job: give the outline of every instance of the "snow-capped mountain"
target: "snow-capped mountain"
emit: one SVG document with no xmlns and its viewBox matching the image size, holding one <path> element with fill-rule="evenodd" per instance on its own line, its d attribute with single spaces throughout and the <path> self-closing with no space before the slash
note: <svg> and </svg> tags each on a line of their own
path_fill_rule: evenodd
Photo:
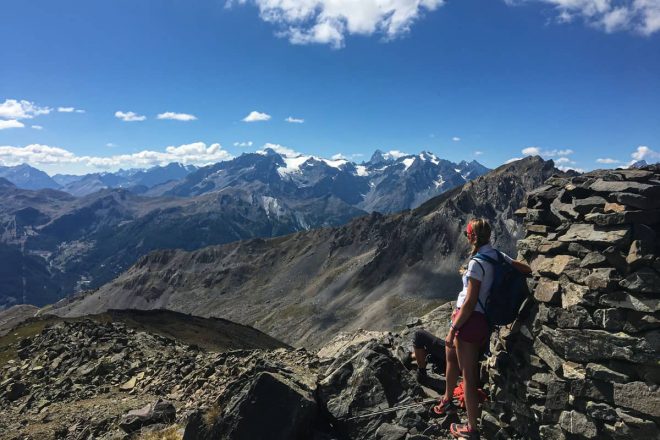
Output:
<svg viewBox="0 0 660 440">
<path fill-rule="evenodd" d="M 369 161 L 359 164 L 343 159 L 327 159 L 308 155 L 289 153 L 279 153 L 269 147 L 256 153 L 243 154 L 237 158 L 202 168 L 190 174 L 178 184 L 153 187 L 146 195 L 158 195 L 193 196 L 229 188 L 244 188 L 272 199 L 303 200 L 325 196 L 338 198 L 345 203 L 366 211 L 393 212 L 416 207 L 428 199 L 488 172 L 487 168 L 475 161 L 456 164 L 425 151 L 415 155 L 401 155 L 376 151 Z"/>
</svg>

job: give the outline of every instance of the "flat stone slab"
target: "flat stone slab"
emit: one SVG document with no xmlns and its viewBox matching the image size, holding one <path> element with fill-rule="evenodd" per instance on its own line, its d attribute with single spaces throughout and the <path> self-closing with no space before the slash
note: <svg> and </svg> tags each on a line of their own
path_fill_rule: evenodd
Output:
<svg viewBox="0 0 660 440">
<path fill-rule="evenodd" d="M 605 193 L 615 193 L 622 192 L 634 193 L 652 197 L 660 196 L 660 186 L 653 185 L 631 181 L 606 181 L 602 179 L 599 179 L 589 187 L 593 191 Z"/>
<path fill-rule="evenodd" d="M 630 240 L 630 228 L 626 226 L 605 227 L 601 227 L 591 224 L 572 224 L 566 233 L 559 237 L 559 241 L 564 242 L 572 242 L 576 241 L 615 245 Z"/>
</svg>

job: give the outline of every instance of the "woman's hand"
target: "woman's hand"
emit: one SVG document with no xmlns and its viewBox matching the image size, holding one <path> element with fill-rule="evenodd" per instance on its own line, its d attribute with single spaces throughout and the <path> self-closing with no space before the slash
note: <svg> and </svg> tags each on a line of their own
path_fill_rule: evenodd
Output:
<svg viewBox="0 0 660 440">
<path fill-rule="evenodd" d="M 445 345 L 446 347 L 451 349 L 454 348 L 455 331 L 452 327 L 449 331 L 447 336 L 445 340 Z"/>
<path fill-rule="evenodd" d="M 512 262 L 513 267 L 517 270 L 523 274 L 530 274 L 532 271 L 531 267 L 525 263 L 520 261 L 514 260 Z"/>
</svg>

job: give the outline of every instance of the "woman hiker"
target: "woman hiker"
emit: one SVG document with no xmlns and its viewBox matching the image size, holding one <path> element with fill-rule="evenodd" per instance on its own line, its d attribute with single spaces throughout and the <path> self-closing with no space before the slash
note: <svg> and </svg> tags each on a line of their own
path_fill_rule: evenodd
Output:
<svg viewBox="0 0 660 440">
<path fill-rule="evenodd" d="M 452 399 L 458 376 L 462 374 L 468 424 L 451 424 L 450 431 L 455 438 L 475 440 L 481 439 L 476 423 L 480 417 L 478 390 L 479 372 L 478 362 L 481 349 L 489 341 L 490 331 L 482 304 L 486 303 L 493 280 L 494 268 L 490 263 L 482 260 L 477 261 L 473 256 L 479 253 L 497 260 L 497 251 L 490 245 L 491 227 L 485 219 L 473 219 L 468 223 L 465 234 L 472 247 L 471 255 L 466 271 L 462 274 L 463 288 L 458 296 L 456 304 L 457 309 L 452 313 L 450 330 L 445 340 L 446 360 L 446 389 L 442 400 L 431 410 L 438 416 L 456 413 L 456 407 L 453 403 Z M 501 252 L 504 259 L 522 273 L 531 273 L 531 268 L 526 264 L 512 259 Z"/>
</svg>

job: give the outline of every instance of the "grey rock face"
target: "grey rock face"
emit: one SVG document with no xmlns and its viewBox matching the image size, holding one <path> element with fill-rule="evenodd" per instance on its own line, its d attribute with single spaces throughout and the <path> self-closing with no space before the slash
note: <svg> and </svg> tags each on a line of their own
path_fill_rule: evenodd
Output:
<svg viewBox="0 0 660 440">
<path fill-rule="evenodd" d="M 374 436 L 380 425 L 392 417 L 393 413 L 367 418 L 350 419 L 361 414 L 381 410 L 410 401 L 423 395 L 421 388 L 415 383 L 413 378 L 400 361 L 392 356 L 389 351 L 373 341 L 358 350 L 339 357 L 329 368 L 326 376 L 319 384 L 319 395 L 331 416 L 336 420 L 341 430 L 350 438 L 370 438 Z"/>
<path fill-rule="evenodd" d="M 263 372 L 246 382 L 240 390 L 233 390 L 227 402 L 221 402 L 228 406 L 217 418 L 209 423 L 195 415 L 188 423 L 184 435 L 184 440 L 241 439 L 266 439 L 281 440 L 310 438 L 315 420 L 318 416 L 317 405 L 311 390 L 303 388 L 289 378 L 277 373 Z"/>
<path fill-rule="evenodd" d="M 489 375 L 495 396 L 491 409 L 502 414 L 501 418 L 511 438 L 540 439 L 616 439 L 625 440 L 658 438 L 660 415 L 660 375 L 656 374 L 660 357 L 660 264 L 656 264 L 660 255 L 657 237 L 660 230 L 657 210 L 660 204 L 660 168 L 649 167 L 641 170 L 598 171 L 573 178 L 550 178 L 543 187 L 529 194 L 525 219 L 526 237 L 519 242 L 519 254 L 529 261 L 534 271 L 533 298 L 528 314 L 522 314 L 507 336 L 496 343 L 495 362 L 490 363 Z"/>
<path fill-rule="evenodd" d="M 628 227 L 601 227 L 591 224 L 572 224 L 567 232 L 558 239 L 564 242 L 572 242 L 574 241 L 608 245 L 624 245 L 629 240 L 630 230 Z"/>
<path fill-rule="evenodd" d="M 614 402 L 616 405 L 631 409 L 643 414 L 650 416 L 656 419 L 660 417 L 660 391 L 656 385 L 651 385 L 640 382 L 630 382 L 632 383 L 614 384 Z"/>
<path fill-rule="evenodd" d="M 561 414 L 560 419 L 560 427 L 566 432 L 572 434 L 579 434 L 582 438 L 591 439 L 597 438 L 597 428 L 594 422 L 584 415 L 576 411 L 566 411 Z"/>
</svg>

